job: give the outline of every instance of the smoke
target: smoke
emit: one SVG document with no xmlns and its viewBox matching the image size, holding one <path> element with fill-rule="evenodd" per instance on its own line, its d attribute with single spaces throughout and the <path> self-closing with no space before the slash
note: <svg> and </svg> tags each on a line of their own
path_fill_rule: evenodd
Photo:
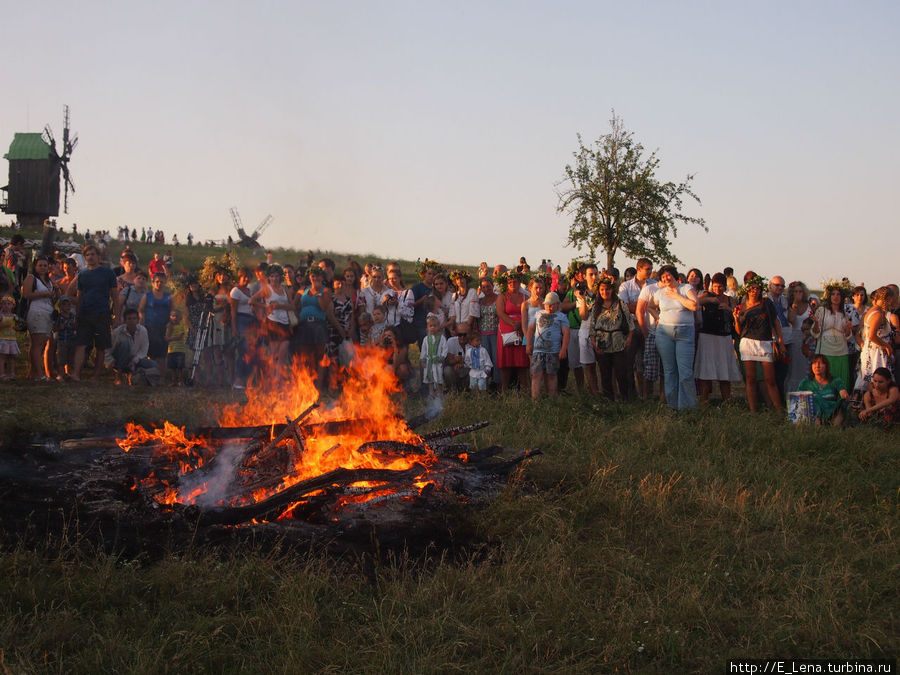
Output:
<svg viewBox="0 0 900 675">
<path fill-rule="evenodd" d="M 443 396 L 439 395 L 426 398 L 426 404 L 424 414 L 428 421 L 435 419 L 441 415 L 444 409 Z"/>
<path fill-rule="evenodd" d="M 237 469 L 244 457 L 247 445 L 238 441 L 232 441 L 225 444 L 212 461 L 207 465 L 206 470 L 198 470 L 182 476 L 179 482 L 179 495 L 189 495 L 204 484 L 207 490 L 189 501 L 195 505 L 206 508 L 215 506 L 225 499 L 236 475 Z"/>
</svg>

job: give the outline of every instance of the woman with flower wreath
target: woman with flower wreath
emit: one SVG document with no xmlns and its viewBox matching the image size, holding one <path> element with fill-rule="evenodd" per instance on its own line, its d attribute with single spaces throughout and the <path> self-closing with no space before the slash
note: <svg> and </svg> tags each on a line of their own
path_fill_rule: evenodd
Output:
<svg viewBox="0 0 900 675">
<path fill-rule="evenodd" d="M 495 278 L 495 282 L 501 290 L 497 297 L 495 304 L 498 320 L 497 351 L 497 367 L 500 372 L 500 392 L 505 393 L 508 388 L 514 371 L 518 371 L 519 385 L 523 389 L 527 387 L 530 380 L 529 368 L 530 364 L 523 341 L 524 334 L 521 314 L 524 297 L 519 285 L 526 279 L 525 275 L 515 271 L 509 271 Z"/>
<path fill-rule="evenodd" d="M 430 299 L 426 301 L 429 313 L 438 317 L 441 333 L 446 335 L 450 328 L 451 324 L 451 309 L 453 293 L 451 289 L 449 278 L 445 272 L 440 272 L 434 275 L 434 281 Z"/>
<path fill-rule="evenodd" d="M 760 365 L 765 383 L 765 389 L 769 403 L 775 410 L 782 410 L 782 405 L 775 375 L 775 350 L 784 348 L 780 322 L 776 318 L 774 305 L 768 297 L 764 297 L 764 290 L 767 286 L 767 281 L 755 273 L 748 277 L 741 289 L 742 303 L 736 306 L 733 312 L 736 333 L 740 336 L 740 356 L 744 365 L 747 400 L 751 411 L 756 412 L 758 408 L 757 375 L 756 364 Z"/>
<path fill-rule="evenodd" d="M 467 270 L 457 269 L 450 273 L 450 278 L 457 290 L 451 295 L 450 318 L 450 330 L 451 336 L 457 336 L 461 334 L 470 332 L 474 319 L 477 313 L 473 315 L 472 308 L 478 301 L 476 290 L 470 287 L 471 275 Z"/>
<path fill-rule="evenodd" d="M 839 282 L 830 282 L 826 285 L 824 301 L 821 306 L 814 312 L 813 319 L 812 335 L 817 339 L 816 353 L 826 356 L 830 363 L 830 369 L 833 376 L 845 382 L 849 381 L 849 367 L 847 342 L 852 333 L 852 326 L 844 313 L 844 305 L 845 289 Z"/>
</svg>

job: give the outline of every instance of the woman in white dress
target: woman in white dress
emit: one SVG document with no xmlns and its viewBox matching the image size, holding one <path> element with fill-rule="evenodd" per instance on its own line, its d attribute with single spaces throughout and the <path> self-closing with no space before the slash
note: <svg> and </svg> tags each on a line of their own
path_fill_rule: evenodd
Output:
<svg viewBox="0 0 900 675">
<path fill-rule="evenodd" d="M 872 306 L 866 313 L 863 319 L 863 341 L 860 357 L 860 371 L 854 389 L 860 391 L 866 391 L 876 369 L 882 367 L 892 370 L 894 362 L 893 344 L 893 329 L 887 318 L 888 309 L 892 306 L 893 292 L 889 287 L 883 286 L 871 294 Z"/>
</svg>

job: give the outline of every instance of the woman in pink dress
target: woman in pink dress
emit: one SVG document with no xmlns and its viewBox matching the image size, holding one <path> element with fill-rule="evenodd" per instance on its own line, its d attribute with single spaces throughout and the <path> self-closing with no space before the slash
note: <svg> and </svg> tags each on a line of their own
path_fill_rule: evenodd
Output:
<svg viewBox="0 0 900 675">
<path fill-rule="evenodd" d="M 508 388 L 513 372 L 518 369 L 520 387 L 528 387 L 530 382 L 529 369 L 529 361 L 523 340 L 521 309 L 524 297 L 519 284 L 526 278 L 522 274 L 512 271 L 500 276 L 496 280 L 501 292 L 497 295 L 496 306 L 498 320 L 497 351 L 497 366 L 500 372 L 500 392 L 505 393 Z"/>
</svg>

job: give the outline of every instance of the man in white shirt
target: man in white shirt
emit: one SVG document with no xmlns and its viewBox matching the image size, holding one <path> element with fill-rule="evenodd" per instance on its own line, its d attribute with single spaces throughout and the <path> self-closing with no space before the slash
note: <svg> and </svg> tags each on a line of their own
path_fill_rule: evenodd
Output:
<svg viewBox="0 0 900 675">
<path fill-rule="evenodd" d="M 130 384 L 134 374 L 140 370 L 147 376 L 147 384 L 153 384 L 159 377 L 159 371 L 154 362 L 148 358 L 149 338 L 147 330 L 139 321 L 138 311 L 134 309 L 127 309 L 124 313 L 124 322 L 112 332 L 112 347 L 106 356 L 107 366 L 112 366 L 116 372 L 116 384 L 121 382 L 121 376 L 125 375 Z"/>
<path fill-rule="evenodd" d="M 469 337 L 467 333 L 462 333 L 457 336 L 452 337 L 447 340 L 447 356 L 444 362 L 443 369 L 444 382 L 448 391 L 465 391 L 468 387 L 468 379 L 469 369 L 464 364 L 465 352 Z"/>
<path fill-rule="evenodd" d="M 635 315 L 641 330 L 644 339 L 643 358 L 643 376 L 641 397 L 646 398 L 653 396 L 653 382 L 660 381 L 660 399 L 664 400 L 664 384 L 659 355 L 656 348 L 656 339 L 655 332 L 658 316 L 658 312 L 650 301 L 653 293 L 657 288 L 657 283 L 652 279 L 648 279 L 641 290 L 636 306 Z"/>
</svg>

